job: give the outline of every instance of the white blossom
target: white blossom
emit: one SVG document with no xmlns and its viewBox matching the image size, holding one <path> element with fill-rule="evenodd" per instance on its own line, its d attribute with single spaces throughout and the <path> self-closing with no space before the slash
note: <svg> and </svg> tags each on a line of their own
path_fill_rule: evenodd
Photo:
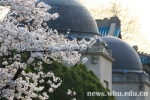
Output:
<svg viewBox="0 0 150 100">
<path fill-rule="evenodd" d="M 0 17 L 0 57 L 4 59 L 2 63 L 4 67 L 0 69 L 0 96 L 9 100 L 13 100 L 15 98 L 23 100 L 31 100 L 36 97 L 42 100 L 49 99 L 49 96 L 45 92 L 41 94 L 35 94 L 41 91 L 46 87 L 42 86 L 38 86 L 39 83 L 45 83 L 49 85 L 49 92 L 53 92 L 56 89 L 61 85 L 62 81 L 59 77 L 55 76 L 52 70 L 46 73 L 42 72 L 43 67 L 42 62 L 49 64 L 53 63 L 49 58 L 56 60 L 59 62 L 68 63 L 73 65 L 80 61 L 81 53 L 80 55 L 78 51 L 84 50 L 93 45 L 96 41 L 96 37 L 90 39 L 90 42 L 83 39 L 80 41 L 74 38 L 74 40 L 69 40 L 65 35 L 59 35 L 57 31 L 50 29 L 47 25 L 46 21 L 48 21 L 51 19 L 55 20 L 59 16 L 57 12 L 53 14 L 46 12 L 51 9 L 51 7 L 42 2 L 38 2 L 38 0 L 0 0 L 0 6 L 3 6 L 7 8 L 7 12 L 2 16 L 3 18 Z M 24 71 L 28 65 L 33 65 L 34 69 L 38 71 L 38 73 Z M 76 95 L 75 91 L 68 90 L 67 95 Z M 21 53 L 26 53 L 26 61 L 23 62 Z M 39 62 L 35 63 L 35 58 L 38 58 Z M 45 78 L 53 79 L 45 82 Z M 9 59 L 11 63 L 7 61 L 6 57 L 10 57 Z M 85 62 L 88 60 L 85 58 L 81 61 Z M 69 29 L 67 33 L 69 33 Z M 75 98 L 71 99 L 75 100 Z"/>
<path fill-rule="evenodd" d="M 86 63 L 88 60 L 87 56 L 86 58 L 85 56 L 82 60 L 82 63 Z"/>
<path fill-rule="evenodd" d="M 71 95 L 72 92 L 69 88 L 67 94 L 67 95 Z"/>
<path fill-rule="evenodd" d="M 50 87 L 49 92 L 53 92 L 54 91 L 52 87 L 51 89 Z"/>
<path fill-rule="evenodd" d="M 42 59 L 43 56 L 42 53 L 37 53 L 36 55 L 38 59 Z"/>
</svg>

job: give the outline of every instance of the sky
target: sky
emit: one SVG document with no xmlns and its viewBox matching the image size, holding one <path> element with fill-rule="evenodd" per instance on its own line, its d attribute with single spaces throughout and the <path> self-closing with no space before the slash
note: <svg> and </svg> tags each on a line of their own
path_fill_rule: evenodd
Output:
<svg viewBox="0 0 150 100">
<path fill-rule="evenodd" d="M 110 1 L 115 1 L 122 2 L 120 3 L 124 6 L 128 6 L 129 8 L 130 13 L 133 14 L 137 14 L 138 18 L 139 17 L 141 28 L 141 33 L 145 36 L 145 40 L 146 38 L 150 43 L 150 34 L 149 29 L 150 31 L 150 24 L 149 26 L 150 20 L 150 0 L 92 0 L 92 1 L 90 0 L 91 4 L 90 2 L 89 5 L 92 4 L 91 6 L 98 6 L 100 4 L 105 4 L 103 5 L 107 6 L 112 2 Z M 89 0 L 84 0 L 88 2 L 89 2 L 90 1 Z M 7 12 L 6 10 L 5 12 Z"/>
<path fill-rule="evenodd" d="M 93 6 L 97 7 L 95 6 L 99 7 L 101 4 L 105 6 L 109 6 L 111 2 L 115 1 L 118 2 L 119 2 L 123 5 L 121 6 L 127 7 L 128 5 L 130 13 L 130 14 L 137 15 L 139 17 L 141 29 L 141 34 L 143 34 L 143 35 L 147 41 L 148 44 L 144 43 L 146 42 L 141 42 L 140 39 L 138 43 L 135 44 L 137 45 L 145 51 L 143 52 L 149 52 L 150 54 L 150 30 L 149 32 L 150 28 L 150 0 L 80 0 L 83 1 L 89 5 L 89 6 Z M 8 13 L 8 9 L 5 9 L 4 16 L 6 13 L 7 11 Z M 4 17 L 1 15 L 0 18 L 1 21 L 1 17 Z M 1 11 L 0 13 L 1 14 Z"/>
<path fill-rule="evenodd" d="M 150 40 L 150 30 L 149 32 L 150 28 L 150 0 L 117 0 L 123 2 L 123 4 L 129 6 L 129 8 L 131 12 L 131 13 L 136 14 L 138 15 L 136 16 L 138 16 L 140 20 L 141 29 L 142 35 L 143 33 L 145 37 L 149 42 Z"/>
<path fill-rule="evenodd" d="M 144 36 L 146 40 L 150 42 L 150 30 L 149 32 L 150 28 L 150 0 L 92 0 L 92 4 L 91 6 L 99 6 L 97 5 L 102 4 L 106 6 L 110 6 L 108 5 L 113 1 L 117 1 L 121 3 L 123 7 L 124 5 L 125 7 L 128 6 L 129 8 L 130 13 L 135 15 L 135 14 L 139 17 L 141 28 L 141 32 Z M 90 6 L 90 2 L 89 5 Z"/>
</svg>

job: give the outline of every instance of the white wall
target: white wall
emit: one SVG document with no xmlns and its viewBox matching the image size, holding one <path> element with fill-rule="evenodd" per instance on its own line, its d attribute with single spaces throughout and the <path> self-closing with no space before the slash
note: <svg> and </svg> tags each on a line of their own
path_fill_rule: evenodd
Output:
<svg viewBox="0 0 150 100">
<path fill-rule="evenodd" d="M 145 87 L 143 88 L 145 88 L 145 92 L 149 93 L 147 94 L 149 95 L 145 97 L 145 100 L 150 100 L 150 86 L 146 84 L 145 83 Z"/>
<path fill-rule="evenodd" d="M 104 80 L 108 82 L 109 82 L 109 88 L 111 92 L 112 88 L 112 62 L 104 57 L 102 56 L 100 56 L 99 65 L 100 63 L 100 80 L 102 84 L 106 84 L 104 82 Z"/>
<path fill-rule="evenodd" d="M 93 71 L 99 79 L 100 81 L 103 85 L 104 86 L 106 86 L 105 82 L 103 81 L 107 81 L 109 84 L 109 89 L 111 92 L 112 88 L 112 61 L 111 61 L 99 54 L 100 55 L 96 55 L 92 54 L 94 55 L 90 54 L 91 55 L 87 54 L 86 55 L 82 55 L 81 58 L 86 57 L 88 57 L 88 60 L 85 64 L 87 68 L 88 69 Z M 93 64 L 92 61 L 92 56 L 96 56 L 99 57 L 98 62 L 97 64 Z"/>
</svg>

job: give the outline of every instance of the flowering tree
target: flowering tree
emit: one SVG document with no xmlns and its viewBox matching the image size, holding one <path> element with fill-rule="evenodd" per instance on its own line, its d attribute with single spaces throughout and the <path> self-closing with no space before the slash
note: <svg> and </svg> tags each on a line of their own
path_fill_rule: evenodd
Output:
<svg viewBox="0 0 150 100">
<path fill-rule="evenodd" d="M 28 100 L 32 100 L 32 98 L 39 98 L 40 100 L 44 100 L 49 98 L 46 92 L 41 94 L 37 93 L 44 89 L 44 86 L 38 86 L 39 83 L 45 83 L 49 84 L 49 92 L 52 92 L 61 85 L 62 80 L 58 77 L 56 77 L 52 71 L 45 73 L 42 70 L 43 66 L 42 65 L 43 62 L 48 64 L 52 63 L 51 58 L 60 62 L 66 62 L 73 65 L 77 63 L 80 59 L 81 54 L 78 53 L 78 51 L 84 50 L 89 47 L 96 42 L 96 37 L 90 39 L 90 42 L 83 39 L 79 42 L 77 39 L 71 40 L 67 39 L 66 36 L 57 33 L 56 29 L 54 31 L 48 27 L 46 22 L 51 19 L 55 19 L 59 16 L 57 13 L 51 14 L 47 12 L 50 8 L 50 6 L 45 4 L 42 2 L 38 2 L 38 0 L 0 0 L 0 6 L 4 6 L 10 9 L 8 14 L 5 17 L 0 23 L 0 55 L 2 63 L 0 67 L 0 99 L 5 98 L 10 100 L 17 99 Z M 37 69 L 37 73 L 26 71 L 25 70 L 31 63 L 36 71 Z M 44 79 L 51 77 L 52 80 L 45 81 Z M 36 59 L 41 60 L 36 63 L 32 63 Z M 83 61 L 84 62 L 88 59 L 84 58 Z M 72 91 L 68 91 L 69 94 Z"/>
<path fill-rule="evenodd" d="M 55 74 L 56 75 L 61 77 L 62 82 L 61 86 L 48 96 L 53 100 L 71 100 L 69 99 L 73 97 L 70 95 L 69 94 L 69 98 L 64 92 L 61 91 L 65 91 L 69 89 L 68 88 L 72 91 L 72 88 L 77 94 L 72 96 L 75 98 L 78 100 L 117 100 L 112 96 L 89 96 L 86 94 L 90 91 L 105 93 L 109 92 L 109 90 L 105 88 L 104 87 L 100 82 L 96 75 L 95 75 L 93 71 L 87 69 L 85 65 L 83 64 L 77 64 L 71 67 L 67 67 L 64 65 L 55 61 L 54 61 L 51 66 L 52 67 L 45 67 L 43 68 L 48 68 L 52 70 Z M 67 86 L 66 84 L 67 82 Z M 72 93 L 74 92 L 70 92 Z"/>
</svg>

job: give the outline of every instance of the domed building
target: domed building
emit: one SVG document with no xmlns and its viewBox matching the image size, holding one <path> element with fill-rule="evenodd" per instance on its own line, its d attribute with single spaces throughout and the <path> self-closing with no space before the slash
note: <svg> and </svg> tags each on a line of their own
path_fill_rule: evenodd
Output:
<svg viewBox="0 0 150 100">
<path fill-rule="evenodd" d="M 40 0 L 47 4 L 49 4 L 51 6 L 51 10 L 50 8 L 49 13 L 58 13 L 59 15 L 59 17 L 55 20 L 50 20 L 48 23 L 49 27 L 53 29 L 56 29 L 59 33 L 64 34 L 66 34 L 69 29 L 70 31 L 69 37 L 72 38 L 79 38 L 77 39 L 85 38 L 89 39 L 90 38 L 94 36 L 94 35 L 98 35 L 99 37 L 99 34 L 96 22 L 95 21 L 92 17 L 88 10 L 76 0 Z"/>
<path fill-rule="evenodd" d="M 101 38 L 105 41 L 106 41 L 106 42 L 108 45 L 108 49 L 111 49 L 112 51 L 112 56 L 115 60 L 112 64 L 113 68 L 112 66 L 112 72 L 114 73 L 118 73 L 123 72 L 121 73 L 133 72 L 137 72 L 141 73 L 143 71 L 142 69 L 142 65 L 139 57 L 137 53 L 130 45 L 126 43 L 122 40 L 116 37 L 110 36 L 105 36 Z"/>
<path fill-rule="evenodd" d="M 92 17 L 88 10 L 76 0 L 39 0 L 51 6 L 51 9 L 47 12 L 52 13 L 58 13 L 59 15 L 59 17 L 55 20 L 51 20 L 47 22 L 49 27 L 58 31 L 58 33 L 66 35 L 68 30 L 70 31 L 68 38 L 72 39 L 76 38 L 79 40 L 83 38 L 87 40 L 88 40 L 96 35 L 99 37 L 100 37 L 96 22 Z M 104 45 L 106 43 L 99 38 L 97 42 L 92 47 L 87 50 L 80 52 L 82 54 L 81 59 L 84 57 L 88 57 L 88 61 L 89 62 L 85 63 L 88 69 L 93 71 L 97 76 L 102 84 L 110 90 L 112 89 L 112 73 L 111 75 L 112 69 L 112 61 L 114 60 L 111 56 L 111 51 L 106 50 Z M 108 73 L 104 73 L 107 69 Z"/>
<path fill-rule="evenodd" d="M 106 36 L 106 37 L 99 38 L 99 40 L 92 47 L 87 49 L 87 50 L 81 52 L 82 55 L 81 58 L 86 57 L 88 57 L 88 62 L 86 63 L 85 64 L 88 69 L 93 71 L 99 79 L 102 84 L 111 91 L 115 90 L 117 92 L 123 92 L 136 91 L 138 92 L 143 91 L 149 91 L 150 93 L 150 85 L 148 85 L 148 81 L 149 81 L 147 77 L 143 72 L 142 66 L 139 57 L 132 47 L 131 47 L 126 43 L 120 39 L 113 37 L 107 36 L 108 35 L 117 36 L 121 39 L 120 28 L 120 21 L 117 21 L 117 23 L 115 23 L 117 19 L 113 16 L 112 21 L 107 23 L 100 20 L 98 21 L 100 26 L 105 23 L 107 27 L 104 27 L 99 28 L 87 9 L 76 0 L 40 0 L 47 4 L 49 4 L 52 8 L 47 12 L 52 13 L 58 13 L 59 17 L 55 20 L 51 20 L 47 22 L 50 28 L 55 29 L 61 34 L 67 34 L 68 29 L 70 32 L 67 38 L 73 39 L 75 38 L 80 39 L 84 38 L 88 40 L 96 35 L 99 37 L 102 36 Z M 117 96 L 117 100 L 149 100 L 149 97 L 145 97 L 143 96 L 139 97 L 131 96 L 133 97 L 127 96 L 128 97 L 122 96 L 118 97 Z M 108 26 L 111 22 L 112 23 L 110 28 Z"/>
<path fill-rule="evenodd" d="M 140 58 L 137 53 L 130 45 L 126 43 L 122 40 L 116 37 L 110 36 L 105 36 L 101 38 L 108 44 L 107 48 L 112 50 L 112 56 L 115 60 L 116 61 L 112 62 L 112 90 L 116 92 L 120 92 L 122 93 L 129 92 L 130 94 L 131 95 L 131 91 L 136 93 L 139 94 L 140 92 L 145 93 L 143 92 L 147 93 L 150 92 L 149 79 L 146 73 L 144 73 L 140 59 Z M 127 93 L 127 96 L 116 96 L 116 99 L 119 100 L 149 100 L 149 97 L 144 96 L 129 96 Z"/>
</svg>

